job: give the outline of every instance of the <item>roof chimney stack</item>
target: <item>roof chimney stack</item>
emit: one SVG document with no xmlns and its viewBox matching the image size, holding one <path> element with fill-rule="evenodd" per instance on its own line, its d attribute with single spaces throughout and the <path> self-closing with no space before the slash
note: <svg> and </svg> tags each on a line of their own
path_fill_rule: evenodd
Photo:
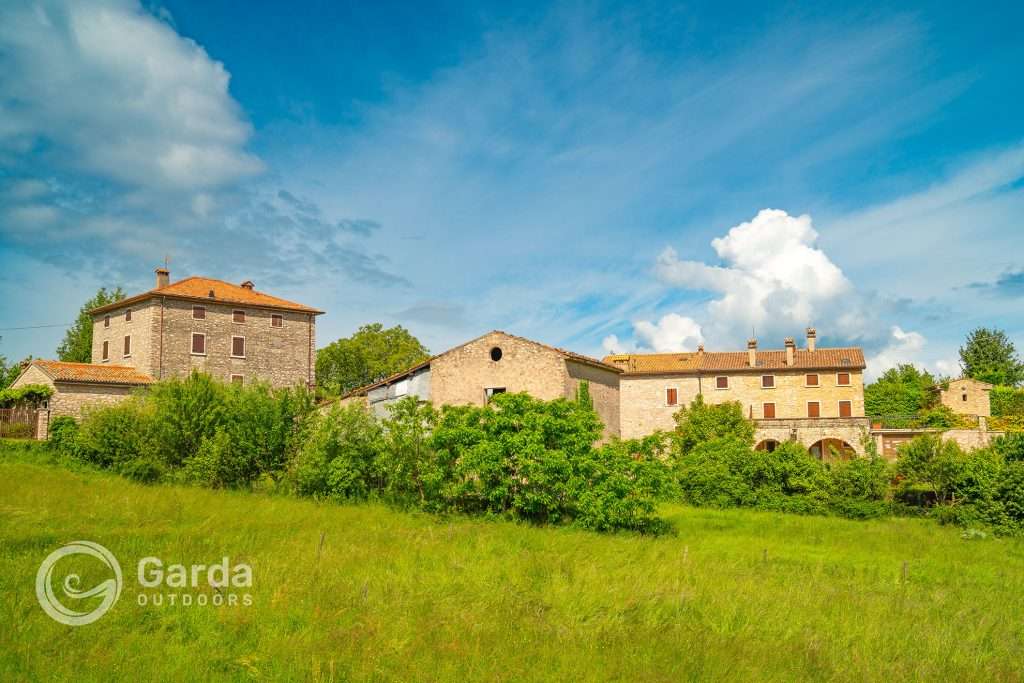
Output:
<svg viewBox="0 0 1024 683">
<path fill-rule="evenodd" d="M 756 358 L 757 340 L 752 338 L 748 340 L 747 344 L 748 356 L 748 363 L 750 367 L 756 367 Z"/>
<path fill-rule="evenodd" d="M 806 329 L 807 349 L 810 352 L 814 352 L 816 348 L 816 331 L 814 327 L 809 327 Z"/>
<path fill-rule="evenodd" d="M 786 358 L 786 366 L 793 366 L 795 361 L 795 341 L 793 337 L 788 337 L 784 339 Z"/>
<path fill-rule="evenodd" d="M 254 282 L 250 280 L 244 281 L 246 282 L 241 283 L 241 287 L 247 290 L 252 291 L 254 288 Z"/>
<path fill-rule="evenodd" d="M 155 269 L 156 277 L 156 288 L 159 289 L 168 286 L 170 281 L 169 278 L 169 269 L 162 267 Z"/>
</svg>

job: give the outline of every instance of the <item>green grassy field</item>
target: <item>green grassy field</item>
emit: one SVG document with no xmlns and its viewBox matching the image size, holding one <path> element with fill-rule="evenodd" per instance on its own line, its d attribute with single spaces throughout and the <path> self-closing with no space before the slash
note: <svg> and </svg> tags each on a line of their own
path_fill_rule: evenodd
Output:
<svg viewBox="0 0 1024 683">
<path fill-rule="evenodd" d="M 1017 540 L 961 540 L 959 530 L 909 518 L 864 522 L 763 513 L 672 508 L 665 513 L 679 532 L 676 537 L 605 536 L 562 528 L 535 528 L 507 523 L 402 513 L 377 505 L 340 506 L 243 493 L 136 485 L 111 475 L 73 471 L 7 454 L 0 463 L 0 680 L 467 680 L 983 680 L 1021 680 L 1024 667 L 1024 544 Z M 66 541 L 93 540 L 112 550 L 124 568 L 125 586 L 120 601 L 98 622 L 78 628 L 59 625 L 42 612 L 34 595 L 35 574 L 43 558 Z M 252 607 L 141 607 L 134 563 L 147 554 L 186 564 L 215 562 L 225 555 L 253 566 Z M 902 581 L 902 562 L 908 562 L 908 581 Z"/>
</svg>

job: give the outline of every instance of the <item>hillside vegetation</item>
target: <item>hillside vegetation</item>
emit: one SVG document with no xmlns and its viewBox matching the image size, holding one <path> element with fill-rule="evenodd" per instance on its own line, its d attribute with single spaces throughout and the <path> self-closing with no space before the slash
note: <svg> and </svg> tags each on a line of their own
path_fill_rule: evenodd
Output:
<svg viewBox="0 0 1024 683">
<path fill-rule="evenodd" d="M 142 485 L 105 473 L 56 467 L 6 449 L 0 463 L 0 680 L 550 680 L 1020 680 L 1024 649 L 1024 545 L 1019 539 L 962 539 L 960 530 L 908 517 L 861 521 L 744 510 L 722 510 L 667 506 L 660 511 L 677 535 L 598 534 L 569 527 L 538 527 L 511 522 L 401 512 L 376 504 L 322 504 L 298 498 L 198 488 Z M 93 625 L 75 628 L 59 625 L 41 611 L 33 591 L 40 560 L 62 544 L 79 538 L 100 542 L 120 558 L 125 574 L 125 591 L 111 611 Z M 140 607 L 134 563 L 147 554 L 186 564 L 217 562 L 224 556 L 253 565 L 252 607 Z"/>
</svg>

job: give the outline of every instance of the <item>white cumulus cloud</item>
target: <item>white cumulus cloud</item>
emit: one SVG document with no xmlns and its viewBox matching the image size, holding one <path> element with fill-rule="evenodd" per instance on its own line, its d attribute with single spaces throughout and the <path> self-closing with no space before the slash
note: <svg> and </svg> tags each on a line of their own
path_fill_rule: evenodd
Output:
<svg viewBox="0 0 1024 683">
<path fill-rule="evenodd" d="M 636 351 L 672 352 L 681 351 L 691 351 L 704 341 L 701 325 L 691 318 L 671 313 L 661 317 L 657 322 L 640 320 L 633 323 L 633 342 L 623 342 L 614 334 L 606 336 L 602 343 L 602 348 L 608 353 L 620 353 Z"/>
<path fill-rule="evenodd" d="M 927 341 L 923 335 L 917 332 L 905 331 L 898 326 L 891 326 L 889 343 L 876 354 L 866 359 L 868 378 L 873 380 L 888 370 L 902 364 L 919 362 L 921 353 L 924 349 Z"/>
<path fill-rule="evenodd" d="M 173 28 L 144 11 L 137 2 L 126 0 L 76 0 L 72 2 L 8 3 L 0 10 L 0 121 L 0 148 L 17 153 L 31 148 L 35 141 L 45 141 L 81 169 L 138 188 L 187 190 L 219 186 L 260 172 L 263 163 L 243 149 L 252 130 L 228 91 L 229 73 L 198 44 L 177 34 Z"/>
</svg>

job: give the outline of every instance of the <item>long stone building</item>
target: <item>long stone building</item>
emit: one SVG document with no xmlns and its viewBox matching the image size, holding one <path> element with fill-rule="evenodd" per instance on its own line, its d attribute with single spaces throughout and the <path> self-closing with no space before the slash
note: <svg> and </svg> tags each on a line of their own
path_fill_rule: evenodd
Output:
<svg viewBox="0 0 1024 683">
<path fill-rule="evenodd" d="M 806 347 L 798 349 L 793 338 L 786 338 L 782 349 L 759 349 L 757 340 L 749 339 L 746 352 L 707 352 L 702 345 L 695 353 L 621 354 L 604 357 L 604 362 L 623 369 L 620 381 L 620 432 L 623 438 L 634 438 L 675 427 L 673 417 L 680 407 L 688 405 L 699 395 L 708 403 L 739 402 L 746 416 L 756 422 L 757 447 L 772 451 L 782 441 L 797 440 L 819 457 L 827 456 L 832 450 L 862 453 L 864 438 L 870 427 L 864 411 L 863 376 L 865 361 L 860 347 L 817 348 L 815 329 L 807 328 Z"/>
</svg>

